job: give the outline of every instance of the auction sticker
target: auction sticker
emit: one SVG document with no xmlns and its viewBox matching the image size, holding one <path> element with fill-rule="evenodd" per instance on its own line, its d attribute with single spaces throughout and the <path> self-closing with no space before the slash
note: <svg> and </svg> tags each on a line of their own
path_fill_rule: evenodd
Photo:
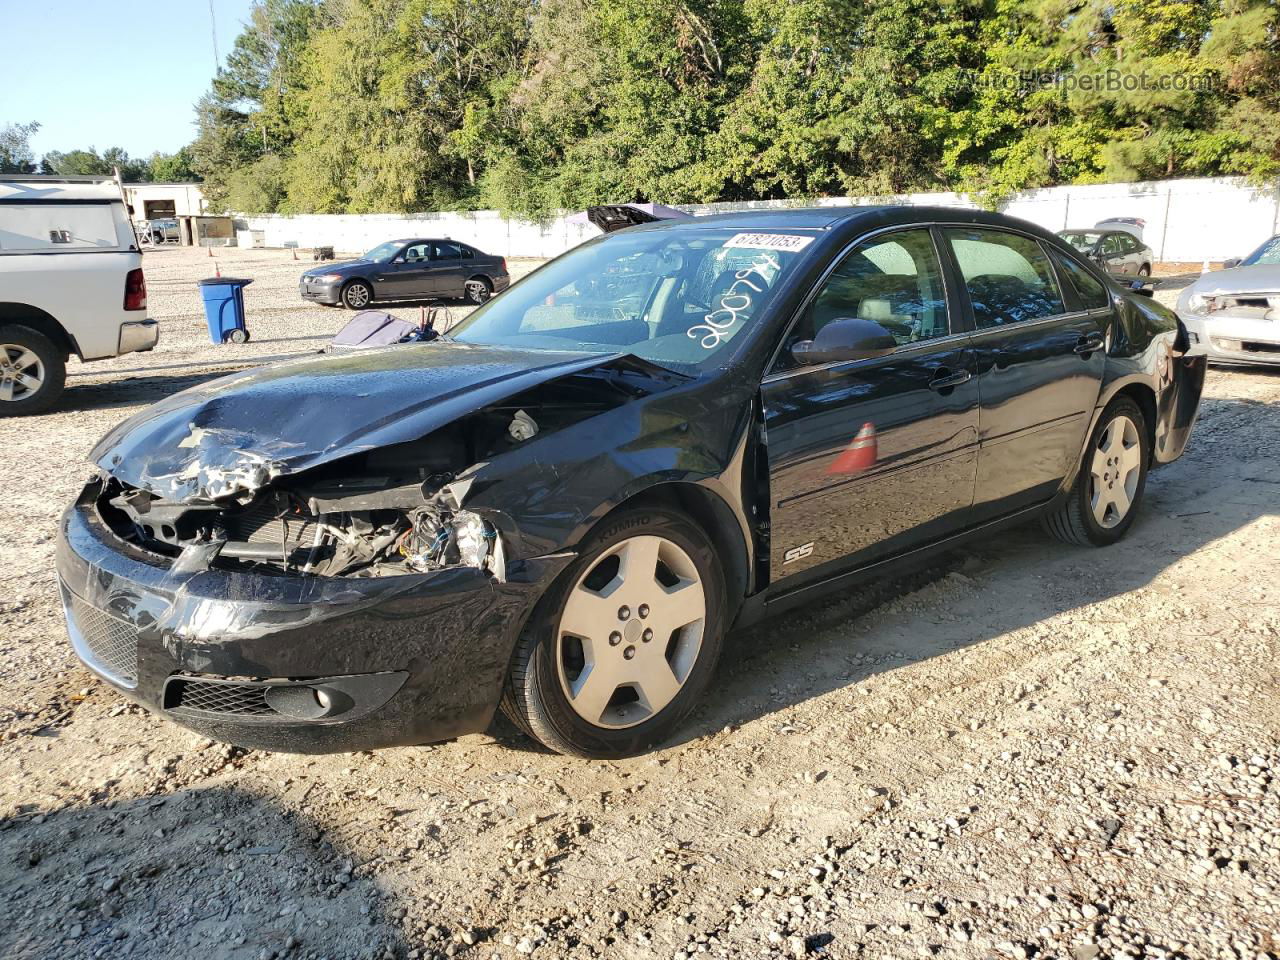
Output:
<svg viewBox="0 0 1280 960">
<path fill-rule="evenodd" d="M 728 240 L 725 245 L 729 247 L 786 251 L 800 251 L 809 245 L 815 238 L 810 236 L 764 233 L 739 233 Z"/>
</svg>

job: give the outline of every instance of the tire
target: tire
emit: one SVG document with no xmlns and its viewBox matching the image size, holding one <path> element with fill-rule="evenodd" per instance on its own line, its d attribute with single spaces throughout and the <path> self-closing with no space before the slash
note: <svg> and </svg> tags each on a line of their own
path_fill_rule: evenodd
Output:
<svg viewBox="0 0 1280 960">
<path fill-rule="evenodd" d="M 250 338 L 250 333 L 245 329 L 237 328 L 230 331 L 226 336 L 225 341 L 238 344 L 243 344 L 248 342 Z"/>
<path fill-rule="evenodd" d="M 18 416 L 44 413 L 57 402 L 65 386 L 65 358 L 63 352 L 44 334 L 32 328 L 16 324 L 0 326 L 0 416 Z"/>
<path fill-rule="evenodd" d="M 348 309 L 357 310 L 366 309 L 371 303 L 373 299 L 372 288 L 364 281 L 356 280 L 348 283 L 342 290 L 341 296 L 343 303 Z"/>
<path fill-rule="evenodd" d="M 1121 539 L 1132 524 L 1140 506 L 1145 487 L 1150 455 L 1148 430 L 1143 413 L 1135 401 L 1121 396 L 1108 406 L 1093 430 L 1076 480 L 1066 500 L 1044 516 L 1043 522 L 1047 531 L 1062 541 L 1077 545 L 1107 546 Z M 1122 497 L 1128 504 L 1121 506 Z"/>
<path fill-rule="evenodd" d="M 488 300 L 492 294 L 492 285 L 487 278 L 478 276 L 470 279 L 464 284 L 464 294 L 467 302 L 478 305 L 482 304 Z"/>
<path fill-rule="evenodd" d="M 1137 272 L 1137 276 L 1150 277 L 1152 271 L 1150 265 L 1144 263 Z"/>
<path fill-rule="evenodd" d="M 584 758 L 616 759 L 644 752 L 667 739 L 704 696 L 721 651 L 726 620 L 725 588 L 720 563 L 709 540 L 697 525 L 678 511 L 655 508 L 626 510 L 606 521 L 584 541 L 581 552 L 540 600 L 517 646 L 500 706 L 515 724 L 554 751 Z M 566 628 L 576 619 L 583 627 L 577 635 Z M 645 574 L 651 562 L 655 573 L 651 580 Z M 701 624 L 694 616 L 701 609 Z"/>
</svg>

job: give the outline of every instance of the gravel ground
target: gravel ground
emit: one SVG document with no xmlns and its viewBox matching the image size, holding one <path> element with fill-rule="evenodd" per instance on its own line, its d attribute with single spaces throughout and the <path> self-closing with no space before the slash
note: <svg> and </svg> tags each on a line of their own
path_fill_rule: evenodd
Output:
<svg viewBox="0 0 1280 960">
<path fill-rule="evenodd" d="M 66 643 L 51 564 L 55 518 L 83 481 L 88 447 L 117 420 L 171 391 L 251 363 L 320 348 L 349 315 L 298 304 L 294 283 L 304 264 L 279 251 L 220 251 L 222 273 L 255 277 L 247 292 L 254 339 L 247 346 L 208 345 L 193 280 L 212 271 L 209 259 L 188 249 L 146 255 L 152 315 L 165 323 L 157 351 L 73 369 L 60 410 L 40 418 L 0 421 L 0 482 L 0 673 L 7 686 L 0 721 L 0 957 L 170 958 L 711 957 L 1274 957 L 1280 954 L 1280 717 L 1277 703 L 1280 372 L 1211 371 L 1197 435 L 1183 460 L 1152 475 L 1144 511 L 1126 541 L 1106 551 L 1065 548 L 1029 527 L 948 557 L 914 577 L 837 599 L 731 638 L 717 688 L 678 743 L 644 758 L 596 764 L 546 754 L 506 726 L 444 745 L 320 758 L 249 752 L 205 741 L 128 704 L 79 666 Z"/>
</svg>

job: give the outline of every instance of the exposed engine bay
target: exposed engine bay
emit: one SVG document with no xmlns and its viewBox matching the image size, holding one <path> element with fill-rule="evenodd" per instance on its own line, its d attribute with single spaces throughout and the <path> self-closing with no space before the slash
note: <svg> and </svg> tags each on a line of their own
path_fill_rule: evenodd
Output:
<svg viewBox="0 0 1280 960">
<path fill-rule="evenodd" d="M 185 568 L 251 569 L 255 572 L 325 576 L 390 576 L 462 565 L 484 570 L 499 581 L 506 579 L 504 546 L 492 521 L 462 507 L 470 470 L 537 435 L 543 427 L 558 428 L 613 404 L 567 397 L 562 404 L 540 403 L 536 418 L 517 404 L 486 409 L 417 441 L 360 453 L 293 477 L 282 477 L 262 489 L 207 501 L 173 502 L 105 474 L 96 504 L 103 522 L 120 538 Z"/>
</svg>

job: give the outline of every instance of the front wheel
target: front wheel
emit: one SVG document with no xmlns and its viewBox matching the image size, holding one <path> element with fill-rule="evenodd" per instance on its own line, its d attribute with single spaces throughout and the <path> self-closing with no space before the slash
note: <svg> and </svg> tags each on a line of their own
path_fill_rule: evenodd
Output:
<svg viewBox="0 0 1280 960">
<path fill-rule="evenodd" d="M 725 589 L 718 559 L 707 537 L 690 519 L 676 512 L 656 508 L 631 510 L 616 516 L 588 538 L 577 560 L 569 566 L 539 603 L 518 646 L 503 697 L 503 709 L 517 725 L 557 752 L 589 758 L 619 758 L 643 752 L 668 738 L 704 695 L 719 657 L 725 625 Z"/>
<path fill-rule="evenodd" d="M 1057 538 L 1072 544 L 1103 546 L 1112 544 L 1122 538 L 1134 521 L 1144 491 L 1149 461 L 1149 445 L 1145 417 L 1136 403 L 1127 397 L 1121 397 L 1108 406 L 1094 429 L 1080 472 L 1066 501 L 1043 519 L 1047 530 Z"/>
<path fill-rule="evenodd" d="M 364 281 L 353 281 L 343 288 L 342 299 L 346 307 L 353 310 L 361 310 L 367 307 L 373 298 L 371 288 Z"/>
<path fill-rule="evenodd" d="M 1149 277 L 1151 274 L 1151 266 L 1144 264 L 1139 269 L 1137 272 L 1138 276 L 1145 277 Z"/>
</svg>

